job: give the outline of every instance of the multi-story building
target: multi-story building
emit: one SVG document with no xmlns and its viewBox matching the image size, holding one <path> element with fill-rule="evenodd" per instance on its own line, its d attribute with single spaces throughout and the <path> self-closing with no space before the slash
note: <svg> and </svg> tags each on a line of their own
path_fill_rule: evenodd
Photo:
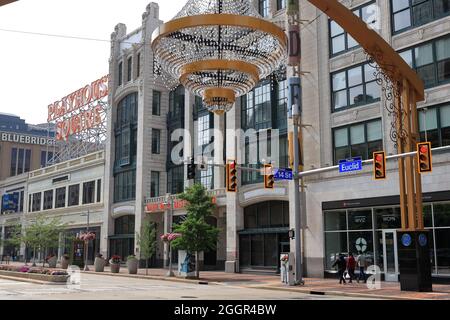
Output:
<svg viewBox="0 0 450 320">
<path fill-rule="evenodd" d="M 293 75 L 289 67 L 286 76 L 270 77 L 262 81 L 247 95 L 237 100 L 233 109 L 224 116 L 210 114 L 203 107 L 200 99 L 180 87 L 169 92 L 162 80 L 153 74 L 153 55 L 150 44 L 152 32 L 161 24 L 158 4 L 150 3 L 142 17 L 142 26 L 128 34 L 125 25 L 118 23 L 112 36 L 110 67 L 111 85 L 109 99 L 111 110 L 108 115 L 108 143 L 105 152 L 105 173 L 103 187 L 103 217 L 95 220 L 100 230 L 98 250 L 105 255 L 119 254 L 124 258 L 131 253 L 140 254 L 135 237 L 146 217 L 156 223 L 159 236 L 166 232 L 186 214 L 183 203 L 175 196 L 195 181 L 203 183 L 214 196 L 217 205 L 210 222 L 221 230 L 216 251 L 204 254 L 204 266 L 234 272 L 258 271 L 278 272 L 279 254 L 295 247 L 287 232 L 294 227 L 293 182 L 277 182 L 274 190 L 263 189 L 262 175 L 256 172 L 240 171 L 238 193 L 225 193 L 224 167 L 208 165 L 205 170 L 198 170 L 194 181 L 187 179 L 187 168 L 183 160 L 208 153 L 209 144 L 214 146 L 214 153 L 206 162 L 224 163 L 226 159 L 243 159 L 242 165 L 259 168 L 268 159 L 259 159 L 257 164 L 249 162 L 249 154 L 260 146 L 251 140 L 240 145 L 232 136 L 222 143 L 210 134 L 212 128 L 222 131 L 256 129 L 258 134 L 277 129 L 280 137 L 277 167 L 288 167 L 288 133 L 292 131 L 292 121 L 287 118 L 287 79 Z M 385 106 L 386 99 L 364 52 L 347 33 L 306 0 L 301 0 L 302 38 L 302 108 L 303 164 L 305 170 L 330 166 L 350 157 L 370 158 L 373 151 L 384 150 L 390 155 L 397 152 L 390 138 L 391 120 Z M 388 162 L 388 177 L 385 182 L 373 181 L 370 167 L 358 173 L 329 172 L 306 177 L 306 219 L 302 236 L 305 273 L 309 276 L 325 276 L 333 271 L 330 265 L 338 252 L 365 252 L 386 275 L 386 279 L 396 278 L 398 271 L 394 231 L 400 227 L 398 174 L 396 162 Z M 426 100 L 419 104 L 421 139 L 432 141 L 434 147 L 450 145 L 450 54 L 450 10 L 446 1 L 430 0 L 416 4 L 409 1 L 354 1 L 342 2 L 376 29 L 423 78 L 426 86 Z M 450 236 L 449 152 L 441 151 L 434 154 L 434 172 L 423 176 L 425 224 L 432 234 L 432 250 L 433 272 L 435 276 L 448 276 L 450 268 L 449 250 Z M 286 1 L 257 0 L 254 4 L 262 16 L 284 27 Z M 154 266 L 168 265 L 168 248 L 160 242 L 153 262 Z M 177 129 L 186 129 L 192 134 L 181 139 L 177 135 Z M 22 187 L 20 179 L 8 185 L 8 190 Z M 38 189 L 33 189 L 31 207 Z M 181 161 L 174 160 L 173 154 L 178 155 Z M 98 173 L 88 177 L 98 179 Z"/>
<path fill-rule="evenodd" d="M 39 169 L 0 181 L 0 192 L 3 196 L 3 202 L 9 206 L 10 210 L 4 210 L 0 216 L 0 239 L 6 240 L 10 238 L 15 226 L 21 226 L 22 230 L 28 225 L 36 221 L 38 216 L 42 216 L 50 220 L 54 218 L 59 219 L 60 223 L 64 225 L 64 231 L 61 235 L 59 245 L 54 248 L 46 248 L 46 255 L 52 253 L 58 256 L 58 260 L 63 254 L 69 254 L 80 263 L 84 263 L 83 244 L 79 249 L 80 244 L 73 241 L 76 235 L 86 231 L 88 226 L 90 231 L 96 233 L 96 239 L 88 244 L 88 263 L 93 263 L 96 253 L 101 252 L 100 246 L 101 238 L 107 233 L 104 229 L 103 216 L 104 209 L 103 200 L 104 169 L 105 155 L 103 150 L 74 159 Z M 0 246 L 0 257 L 9 256 L 16 260 L 20 260 L 36 258 L 40 260 L 45 257 L 33 253 L 34 248 L 29 248 L 23 245 L 19 247 L 13 244 L 1 241 Z M 14 204 L 13 211 L 10 205 Z M 17 200 L 13 195 L 18 195 Z M 4 196 L 8 196 L 7 202 Z M 77 256 L 78 251 L 82 254 Z"/>
</svg>

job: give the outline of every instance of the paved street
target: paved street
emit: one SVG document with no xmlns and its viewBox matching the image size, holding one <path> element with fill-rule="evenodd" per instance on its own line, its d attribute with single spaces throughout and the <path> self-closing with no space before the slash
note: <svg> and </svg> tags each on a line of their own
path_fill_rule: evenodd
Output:
<svg viewBox="0 0 450 320">
<path fill-rule="evenodd" d="M 69 288 L 65 285 L 46 285 L 0 279 L 0 300 L 60 300 L 83 299 L 89 300 L 104 299 L 127 299 L 131 300 L 156 299 L 223 300 L 237 299 L 241 300 L 287 299 L 304 300 L 319 299 L 323 300 L 338 299 L 356 299 L 347 297 L 325 296 L 312 295 L 294 292 L 284 292 L 268 290 L 246 288 L 234 285 L 205 285 L 146 279 L 138 279 L 90 274 L 81 274 L 81 288 Z"/>
</svg>

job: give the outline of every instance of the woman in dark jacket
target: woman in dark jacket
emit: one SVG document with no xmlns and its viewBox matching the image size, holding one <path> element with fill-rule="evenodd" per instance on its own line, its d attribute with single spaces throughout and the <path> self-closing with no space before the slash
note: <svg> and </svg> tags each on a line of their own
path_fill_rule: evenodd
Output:
<svg viewBox="0 0 450 320">
<path fill-rule="evenodd" d="M 337 266 L 338 268 L 339 284 L 342 284 L 342 281 L 345 285 L 346 283 L 344 275 L 346 268 L 347 264 L 345 258 L 343 254 L 340 254 L 337 260 L 333 263 L 332 267 L 333 267 Z"/>
</svg>

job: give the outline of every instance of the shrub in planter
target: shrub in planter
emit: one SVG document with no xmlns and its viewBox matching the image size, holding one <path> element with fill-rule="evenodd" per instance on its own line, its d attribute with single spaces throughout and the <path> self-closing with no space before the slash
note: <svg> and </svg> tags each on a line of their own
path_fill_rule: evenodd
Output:
<svg viewBox="0 0 450 320">
<path fill-rule="evenodd" d="M 94 262 L 95 272 L 103 272 L 106 262 L 105 260 L 101 254 L 97 254 L 95 259 Z"/>
<path fill-rule="evenodd" d="M 120 269 L 121 257 L 117 255 L 113 255 L 109 261 L 112 274 L 113 273 L 119 273 Z"/>
<path fill-rule="evenodd" d="M 139 260 L 133 255 L 129 255 L 127 259 L 127 267 L 130 275 L 131 274 L 137 274 L 138 268 L 138 264 Z"/>
</svg>

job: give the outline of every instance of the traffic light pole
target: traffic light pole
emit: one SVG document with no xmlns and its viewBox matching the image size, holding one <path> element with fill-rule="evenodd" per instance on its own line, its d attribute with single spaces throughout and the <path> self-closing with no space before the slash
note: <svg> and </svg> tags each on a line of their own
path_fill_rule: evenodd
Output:
<svg viewBox="0 0 450 320">
<path fill-rule="evenodd" d="M 295 245 L 295 285 L 305 284 L 302 278 L 303 273 L 302 256 L 301 248 L 302 248 L 301 222 L 300 185 L 299 164 L 300 166 L 299 151 L 299 147 L 298 132 L 300 124 L 300 120 L 299 107 L 297 103 L 293 105 L 292 113 L 293 123 L 293 134 L 294 164 L 293 168 L 294 184 L 294 225 L 295 231 L 294 235 Z"/>
</svg>

